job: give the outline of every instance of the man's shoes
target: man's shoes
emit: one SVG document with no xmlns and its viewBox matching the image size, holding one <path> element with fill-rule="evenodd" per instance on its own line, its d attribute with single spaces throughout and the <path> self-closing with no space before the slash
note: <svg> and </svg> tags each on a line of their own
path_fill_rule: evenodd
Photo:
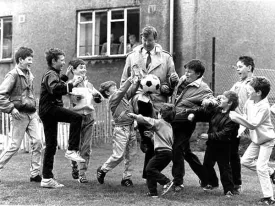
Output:
<svg viewBox="0 0 275 206">
<path fill-rule="evenodd" d="M 170 181 L 170 182 L 166 184 L 163 186 L 163 190 L 161 195 L 165 195 L 172 187 L 174 185 L 173 181 Z"/>
<path fill-rule="evenodd" d="M 261 198 L 259 202 L 258 203 L 258 204 L 271 205 L 275 204 L 275 201 L 269 197 L 265 197 L 267 198 Z"/>
<path fill-rule="evenodd" d="M 203 187 L 203 190 L 206 191 L 210 191 L 214 189 L 218 188 L 218 186 L 213 186 L 209 184 L 207 186 Z"/>
<path fill-rule="evenodd" d="M 184 185 L 182 184 L 180 185 L 175 185 L 174 190 L 175 192 L 179 192 L 183 190 L 184 189 Z"/>
<path fill-rule="evenodd" d="M 30 177 L 30 182 L 41 182 L 42 181 L 42 177 L 39 175 L 38 175 L 34 177 Z"/>
<path fill-rule="evenodd" d="M 100 166 L 97 170 L 97 179 L 100 184 L 103 184 L 104 183 L 104 179 L 106 174 L 103 170 L 102 171 Z"/>
<path fill-rule="evenodd" d="M 272 174 L 270 176 L 271 181 L 274 185 L 275 183 L 275 169 Z"/>
<path fill-rule="evenodd" d="M 77 167 L 72 167 L 72 175 L 73 179 L 79 179 L 79 171 Z"/>
<path fill-rule="evenodd" d="M 53 178 L 45 179 L 44 177 L 41 182 L 41 187 L 48 188 L 59 188 L 64 187 L 64 185 L 59 183 Z"/>
<path fill-rule="evenodd" d="M 243 190 L 242 185 L 234 185 L 234 187 L 233 191 L 239 192 L 238 193 L 239 195 L 242 191 Z"/>
<path fill-rule="evenodd" d="M 230 191 L 228 191 L 225 195 L 225 196 L 231 198 L 229 197 L 233 197 L 233 193 Z"/>
<path fill-rule="evenodd" d="M 133 185 L 133 183 L 131 179 L 125 179 L 121 181 L 121 186 L 130 187 L 134 186 Z"/>
<path fill-rule="evenodd" d="M 70 160 L 72 160 L 78 162 L 86 162 L 85 159 L 84 159 L 78 154 L 80 153 L 73 150 L 67 150 L 65 154 L 65 157 Z"/>
<path fill-rule="evenodd" d="M 158 194 L 156 193 L 152 193 L 148 192 L 147 194 L 146 192 L 146 196 L 154 198 L 158 198 Z"/>
<path fill-rule="evenodd" d="M 86 175 L 83 175 L 79 176 L 78 182 L 81 183 L 88 183 L 88 181 L 86 177 Z"/>
</svg>

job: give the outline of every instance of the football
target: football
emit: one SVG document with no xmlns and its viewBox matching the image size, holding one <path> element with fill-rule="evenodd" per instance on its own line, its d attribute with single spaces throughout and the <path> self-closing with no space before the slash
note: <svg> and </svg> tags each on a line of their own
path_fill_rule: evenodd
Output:
<svg viewBox="0 0 275 206">
<path fill-rule="evenodd" d="M 140 86 L 144 93 L 152 94 L 153 93 L 157 93 L 159 91 L 160 87 L 160 82 L 159 78 L 155 75 L 151 74 L 146 75 L 144 78 L 141 79 Z"/>
</svg>

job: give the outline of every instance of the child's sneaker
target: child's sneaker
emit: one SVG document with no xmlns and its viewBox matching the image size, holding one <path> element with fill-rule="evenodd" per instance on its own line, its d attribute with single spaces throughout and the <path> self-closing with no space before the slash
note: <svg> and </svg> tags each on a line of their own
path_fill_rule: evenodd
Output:
<svg viewBox="0 0 275 206">
<path fill-rule="evenodd" d="M 42 177 L 39 175 L 38 175 L 34 177 L 30 177 L 30 182 L 41 182 L 42 181 Z"/>
<path fill-rule="evenodd" d="M 77 167 L 72 167 L 72 175 L 73 179 L 79 179 L 79 171 Z"/>
<path fill-rule="evenodd" d="M 97 179 L 100 184 L 103 184 L 104 182 L 104 178 L 106 174 L 103 170 L 102 171 L 100 166 L 97 170 Z"/>
<path fill-rule="evenodd" d="M 257 203 L 260 204 L 271 205 L 275 204 L 275 201 L 269 197 L 265 198 L 261 198 L 259 202 Z"/>
<path fill-rule="evenodd" d="M 206 191 L 210 191 L 214 189 L 218 188 L 218 186 L 213 186 L 209 184 L 207 186 L 203 187 L 203 190 Z"/>
<path fill-rule="evenodd" d="M 275 169 L 272 174 L 270 176 L 271 181 L 274 185 L 275 183 Z"/>
<path fill-rule="evenodd" d="M 163 186 L 163 190 L 161 195 L 165 195 L 172 187 L 174 185 L 173 181 L 170 181 L 170 182 L 166 184 Z"/>
<path fill-rule="evenodd" d="M 88 181 L 85 174 L 80 176 L 79 177 L 78 182 L 81 183 L 88 183 Z"/>
<path fill-rule="evenodd" d="M 146 192 L 146 196 L 154 198 L 158 198 L 158 194 L 156 193 L 152 193 L 148 192 L 147 194 Z"/>
<path fill-rule="evenodd" d="M 233 193 L 230 191 L 228 191 L 225 195 L 225 196 L 231 198 L 229 197 L 233 197 Z"/>
<path fill-rule="evenodd" d="M 234 185 L 233 193 L 234 192 L 235 192 L 239 194 L 242 192 L 242 185 Z"/>
<path fill-rule="evenodd" d="M 48 188 L 59 188 L 64 187 L 64 185 L 57 182 L 55 179 L 51 178 L 47 179 L 43 178 L 41 182 L 41 187 Z"/>
<path fill-rule="evenodd" d="M 130 187 L 133 186 L 133 183 L 131 179 L 125 179 L 121 181 L 121 185 L 126 187 Z"/>
<path fill-rule="evenodd" d="M 79 154 L 79 153 L 73 150 L 67 150 L 65 154 L 65 157 L 70 160 L 72 160 L 78 162 L 86 162 L 85 159 L 82 158 Z"/>
<path fill-rule="evenodd" d="M 183 190 L 184 189 L 184 185 L 182 184 L 180 185 L 178 185 L 174 186 L 174 190 L 175 192 L 179 192 Z"/>
</svg>

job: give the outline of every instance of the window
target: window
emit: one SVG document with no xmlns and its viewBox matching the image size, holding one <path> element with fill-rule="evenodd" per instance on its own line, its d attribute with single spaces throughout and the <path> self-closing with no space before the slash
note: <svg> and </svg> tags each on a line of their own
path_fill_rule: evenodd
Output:
<svg viewBox="0 0 275 206">
<path fill-rule="evenodd" d="M 139 8 L 122 8 L 124 9 L 100 10 L 88 11 L 84 11 L 78 12 L 78 20 L 77 43 L 77 57 L 111 56 L 124 56 L 128 52 L 130 52 L 132 48 L 139 44 L 138 42 L 139 38 Z M 134 36 L 136 37 L 136 41 L 134 45 L 132 40 L 128 40 Z"/>
<path fill-rule="evenodd" d="M 1 18 L 0 16 L 0 60 L 7 60 L 12 58 L 12 17 L 5 17 Z"/>
</svg>

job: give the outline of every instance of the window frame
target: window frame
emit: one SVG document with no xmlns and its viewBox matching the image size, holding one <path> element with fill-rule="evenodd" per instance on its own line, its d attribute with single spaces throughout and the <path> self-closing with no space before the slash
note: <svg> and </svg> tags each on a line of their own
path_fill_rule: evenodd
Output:
<svg viewBox="0 0 275 206">
<path fill-rule="evenodd" d="M 76 52 L 77 58 L 90 59 L 121 58 L 125 58 L 127 53 L 123 54 L 110 54 L 111 44 L 110 40 L 111 32 L 111 24 L 114 22 L 124 22 L 124 51 L 126 51 L 127 47 L 127 24 L 128 10 L 139 10 L 140 13 L 140 8 L 138 7 L 121 7 L 123 8 L 102 9 L 91 10 L 77 11 L 77 42 L 76 47 L 77 45 Z M 106 10 L 107 16 L 107 50 L 106 55 L 100 55 L 102 54 L 95 55 L 95 21 L 96 13 L 99 12 L 105 12 Z M 83 24 L 92 24 L 92 54 L 89 56 L 83 55 L 81 56 L 79 52 L 80 52 L 80 26 Z M 92 21 L 82 22 L 81 21 L 81 14 L 83 14 L 84 13 L 92 13 Z M 114 11 L 123 11 L 123 18 L 119 19 L 112 19 L 112 12 Z"/>
<path fill-rule="evenodd" d="M 0 63 L 5 62 L 3 63 L 8 62 L 12 62 L 13 60 L 13 52 L 11 53 L 11 57 L 9 58 L 3 58 L 3 52 L 4 36 L 3 38 L 4 34 L 4 20 L 6 19 L 10 19 L 12 24 L 13 25 L 13 17 L 11 16 L 0 16 Z M 12 41 L 13 39 L 13 34 L 12 36 Z M 12 43 L 11 46 L 12 48 Z M 13 27 L 12 25 L 12 29 Z"/>
</svg>

